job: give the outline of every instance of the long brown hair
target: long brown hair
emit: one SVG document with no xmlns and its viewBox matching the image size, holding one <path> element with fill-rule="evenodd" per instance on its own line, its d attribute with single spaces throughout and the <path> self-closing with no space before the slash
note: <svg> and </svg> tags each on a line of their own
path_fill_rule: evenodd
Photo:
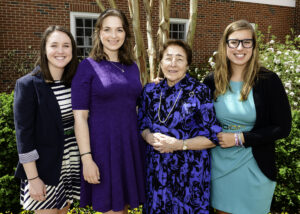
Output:
<svg viewBox="0 0 300 214">
<path fill-rule="evenodd" d="M 68 86 L 72 85 L 71 84 L 72 79 L 75 74 L 77 68 L 78 62 L 77 54 L 76 45 L 75 41 L 71 33 L 63 27 L 61 26 L 52 25 L 47 28 L 43 33 L 41 41 L 40 46 L 39 56 L 35 64 L 35 65 L 40 67 L 39 71 L 36 73 L 42 73 L 44 79 L 49 82 L 53 82 L 54 81 L 49 69 L 48 64 L 48 59 L 46 53 L 46 44 L 49 37 L 53 32 L 58 31 L 65 33 L 70 39 L 71 40 L 72 50 L 72 58 L 70 62 L 65 66 L 61 81 Z"/>
<path fill-rule="evenodd" d="M 257 37 L 254 29 L 248 21 L 244 20 L 240 20 L 232 23 L 227 26 L 219 43 L 218 50 L 216 57 L 216 64 L 214 72 L 214 79 L 216 88 L 214 94 L 214 99 L 216 100 L 218 96 L 223 94 L 230 88 L 229 84 L 232 73 L 231 74 L 230 62 L 226 55 L 227 41 L 228 37 L 234 32 L 242 30 L 247 30 L 251 31 L 253 42 L 253 50 L 252 55 L 250 59 L 247 64 L 243 73 L 243 85 L 240 94 L 241 95 L 240 99 L 243 101 L 247 100 L 248 95 L 250 91 L 254 84 L 256 78 L 259 71 L 260 66 L 259 59 L 259 54 L 257 42 Z"/>
<path fill-rule="evenodd" d="M 122 23 L 123 28 L 125 32 L 125 39 L 123 44 L 120 48 L 118 52 L 118 58 L 121 63 L 128 65 L 132 64 L 134 62 L 134 58 L 132 46 L 131 41 L 131 34 L 129 28 L 129 24 L 127 19 L 125 15 L 122 11 L 115 9 L 108 9 L 101 13 L 97 20 L 93 34 L 93 46 L 91 51 L 89 55 L 92 58 L 97 61 L 100 61 L 106 59 L 108 60 L 109 58 L 103 49 L 103 44 L 101 43 L 100 36 L 100 31 L 102 28 L 104 19 L 110 16 L 114 16 L 119 17 Z"/>
</svg>

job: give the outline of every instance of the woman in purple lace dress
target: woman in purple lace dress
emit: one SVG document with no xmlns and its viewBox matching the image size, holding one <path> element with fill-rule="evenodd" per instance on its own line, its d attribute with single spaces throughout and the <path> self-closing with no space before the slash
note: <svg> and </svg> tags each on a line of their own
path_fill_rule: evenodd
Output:
<svg viewBox="0 0 300 214">
<path fill-rule="evenodd" d="M 127 213 L 127 207 L 134 208 L 139 206 L 145 199 L 142 147 L 138 131 L 136 107 L 137 100 L 142 90 L 142 86 L 140 82 L 138 66 L 133 62 L 133 52 L 131 48 L 129 27 L 127 19 L 121 11 L 113 9 L 108 9 L 99 16 L 95 27 L 93 48 L 89 58 L 82 61 L 72 82 L 72 104 L 75 120 L 75 132 L 81 155 L 82 164 L 81 195 L 80 206 L 92 205 L 93 210 L 108 213 Z"/>
<path fill-rule="evenodd" d="M 214 147 L 217 143 L 216 133 L 222 131 L 217 124 L 210 92 L 209 88 L 187 74 L 188 66 L 191 64 L 192 54 L 191 48 L 184 42 L 179 40 L 170 40 L 164 46 L 160 56 L 160 66 L 165 78 L 163 81 L 156 85 L 153 82 L 145 86 L 140 103 L 138 115 L 140 130 L 144 139 L 147 143 L 146 154 L 146 193 L 147 197 L 144 206 L 144 213 L 175 213 L 209 213 L 210 181 L 210 159 L 208 149 Z"/>
</svg>

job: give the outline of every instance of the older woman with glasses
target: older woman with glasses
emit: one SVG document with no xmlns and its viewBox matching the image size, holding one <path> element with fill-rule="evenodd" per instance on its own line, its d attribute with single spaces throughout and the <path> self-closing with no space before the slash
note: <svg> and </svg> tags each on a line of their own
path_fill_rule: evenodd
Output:
<svg viewBox="0 0 300 214">
<path fill-rule="evenodd" d="M 164 75 L 165 79 L 158 84 L 151 83 L 145 86 L 141 99 L 138 116 L 140 128 L 143 137 L 147 143 L 146 154 L 146 170 L 147 174 L 146 183 L 146 202 L 144 206 L 144 213 L 209 213 L 210 181 L 210 157 L 207 149 L 214 147 L 217 142 L 216 133 L 222 130 L 216 123 L 211 96 L 209 88 L 199 82 L 187 74 L 188 67 L 191 63 L 192 57 L 192 52 L 189 46 L 185 42 L 178 40 L 170 40 L 164 45 L 160 55 L 160 68 Z"/>
<path fill-rule="evenodd" d="M 217 135 L 220 145 L 211 150 L 212 160 L 212 172 L 211 204 L 220 213 L 247 214 L 265 214 L 269 212 L 276 183 L 275 152 L 275 140 L 288 136 L 291 126 L 291 114 L 288 99 L 280 79 L 276 74 L 260 66 L 258 59 L 259 55 L 255 31 L 251 25 L 246 20 L 239 20 L 228 25 L 219 44 L 215 71 L 206 78 L 204 82 L 209 86 L 214 93 L 214 105 L 217 118 L 224 130 Z"/>
</svg>

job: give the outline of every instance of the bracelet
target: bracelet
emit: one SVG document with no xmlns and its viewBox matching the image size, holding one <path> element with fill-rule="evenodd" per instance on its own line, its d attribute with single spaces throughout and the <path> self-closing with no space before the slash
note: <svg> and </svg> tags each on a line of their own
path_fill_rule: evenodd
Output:
<svg viewBox="0 0 300 214">
<path fill-rule="evenodd" d="M 26 180 L 30 181 L 33 180 L 37 178 L 39 178 L 39 176 L 36 176 L 36 177 L 28 179 Z"/>
<path fill-rule="evenodd" d="M 236 133 L 234 133 L 235 142 L 235 146 L 239 146 L 238 134 Z"/>
<path fill-rule="evenodd" d="M 238 133 L 239 146 L 241 147 L 245 147 L 244 146 L 242 142 L 242 133 Z"/>
<path fill-rule="evenodd" d="M 88 154 L 91 154 L 91 152 L 88 152 L 80 154 L 81 157 Z"/>
</svg>

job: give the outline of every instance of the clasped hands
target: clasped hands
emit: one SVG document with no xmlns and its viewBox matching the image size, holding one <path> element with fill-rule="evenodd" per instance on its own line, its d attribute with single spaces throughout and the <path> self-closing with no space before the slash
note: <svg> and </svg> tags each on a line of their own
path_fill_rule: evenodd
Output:
<svg viewBox="0 0 300 214">
<path fill-rule="evenodd" d="M 146 142 L 153 146 L 153 148 L 161 153 L 171 153 L 177 150 L 181 150 L 179 149 L 182 148 L 182 140 L 179 140 L 173 137 L 160 133 L 148 133 L 146 136 Z"/>
</svg>

